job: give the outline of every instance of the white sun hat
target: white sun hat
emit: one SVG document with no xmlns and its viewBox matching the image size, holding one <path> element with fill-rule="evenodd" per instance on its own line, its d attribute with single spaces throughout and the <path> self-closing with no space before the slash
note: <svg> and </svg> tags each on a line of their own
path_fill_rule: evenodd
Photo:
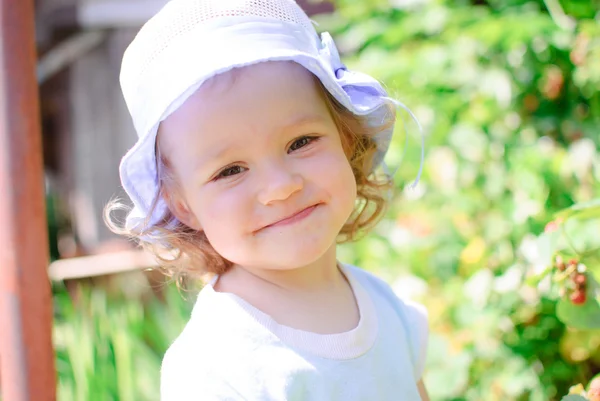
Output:
<svg viewBox="0 0 600 401">
<path fill-rule="evenodd" d="M 163 200 L 159 199 L 153 214 L 149 216 L 151 205 L 158 192 L 158 183 L 155 144 L 159 124 L 179 107 L 208 79 L 229 70 L 265 61 L 287 60 L 297 62 L 318 77 L 326 89 L 344 106 L 356 115 L 365 116 L 372 127 L 385 126 L 395 121 L 395 104 L 407 110 L 414 117 L 402 104 L 390 98 L 378 81 L 366 74 L 348 70 L 341 61 L 334 42 L 328 32 L 318 35 L 311 21 L 294 0 L 172 0 L 143 26 L 124 54 L 121 70 L 120 81 L 125 100 L 139 138 L 137 142 L 121 160 L 120 174 L 123 187 L 132 200 L 134 207 L 127 218 L 126 227 L 145 232 L 163 218 L 167 206 Z M 390 143 L 393 126 L 378 133 L 376 139 L 378 150 L 374 168 L 381 163 Z"/>
</svg>

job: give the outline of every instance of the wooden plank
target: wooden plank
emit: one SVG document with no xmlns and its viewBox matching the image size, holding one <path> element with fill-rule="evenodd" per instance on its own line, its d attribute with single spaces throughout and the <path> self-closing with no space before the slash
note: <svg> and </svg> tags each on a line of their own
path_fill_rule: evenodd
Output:
<svg viewBox="0 0 600 401">
<path fill-rule="evenodd" d="M 123 272 L 157 267 L 158 266 L 153 256 L 143 251 L 132 250 L 119 252 L 66 259 L 59 260 L 54 262 L 49 266 L 48 273 L 51 280 L 58 281 L 88 277 L 100 276 L 119 273 Z"/>
<path fill-rule="evenodd" d="M 115 237 L 107 228 L 103 221 L 103 210 L 107 202 L 116 195 L 121 195 L 118 167 L 121 158 L 136 141 L 136 135 L 119 86 L 119 71 L 124 50 L 135 34 L 134 30 L 117 30 L 109 33 L 104 42 L 83 57 L 74 62 L 69 70 L 71 109 L 68 117 L 70 122 L 70 163 L 72 167 L 69 200 L 75 231 L 86 252 L 94 253 L 95 248 L 105 241 Z"/>
<path fill-rule="evenodd" d="M 36 53 L 34 31 L 34 0 L 0 0 L 0 192 L 0 243 L 2 247 L 0 255 L 0 367 L 2 374 L 2 398 L 8 401 L 50 401 L 56 398 L 54 355 L 52 343 L 52 301 L 50 285 L 46 272 L 48 256 L 48 242 L 45 210 L 41 131 L 40 124 L 38 90 L 35 73 L 36 65 Z"/>
<path fill-rule="evenodd" d="M 84 31 L 74 35 L 55 46 L 40 58 L 37 67 L 37 78 L 40 85 L 67 67 L 76 60 L 82 57 L 87 53 L 99 45 L 107 36 L 106 32 L 100 31 Z"/>
<path fill-rule="evenodd" d="M 97 0 L 83 2 L 78 6 L 77 13 L 77 20 L 80 25 L 87 28 L 120 27 L 140 27 L 166 4 L 168 0 Z"/>
</svg>

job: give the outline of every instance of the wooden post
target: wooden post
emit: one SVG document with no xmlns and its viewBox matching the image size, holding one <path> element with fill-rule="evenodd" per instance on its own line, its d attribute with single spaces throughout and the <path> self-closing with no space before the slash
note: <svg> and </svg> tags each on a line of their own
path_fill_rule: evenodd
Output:
<svg viewBox="0 0 600 401">
<path fill-rule="evenodd" d="M 47 232 L 44 197 L 44 185 L 38 91 L 36 80 L 36 56 L 34 30 L 34 0 L 0 0 L 0 369 L 2 398 L 7 401 L 50 401 L 56 398 L 54 355 L 51 338 L 52 324 L 52 301 L 50 285 L 47 274 L 48 258 Z"/>
</svg>

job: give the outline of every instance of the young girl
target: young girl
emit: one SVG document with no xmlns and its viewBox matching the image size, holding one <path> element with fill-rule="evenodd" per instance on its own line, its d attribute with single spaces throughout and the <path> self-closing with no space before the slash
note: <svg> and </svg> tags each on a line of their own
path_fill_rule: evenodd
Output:
<svg viewBox="0 0 600 401">
<path fill-rule="evenodd" d="M 122 89 L 140 139 L 124 157 L 120 167 L 122 184 L 135 205 L 123 229 L 113 229 L 135 238 L 177 274 L 213 273 L 212 279 L 200 292 L 188 324 L 164 356 L 161 374 L 162 401 L 209 400 L 371 401 L 428 400 L 422 380 L 428 331 L 424 308 L 399 299 L 388 285 L 371 274 L 336 260 L 336 242 L 350 240 L 373 225 L 385 208 L 384 192 L 390 183 L 375 173 L 388 147 L 395 120 L 395 103 L 373 77 L 346 69 L 329 34 L 317 35 L 310 20 L 293 0 L 172 0 L 143 27 L 124 55 L 121 76 Z M 165 259 L 164 249 L 175 255 Z"/>
</svg>

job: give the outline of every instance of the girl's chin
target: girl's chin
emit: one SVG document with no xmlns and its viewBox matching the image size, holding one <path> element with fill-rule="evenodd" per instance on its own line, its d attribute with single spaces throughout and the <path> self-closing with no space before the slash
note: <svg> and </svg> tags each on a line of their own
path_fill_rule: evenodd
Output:
<svg viewBox="0 0 600 401">
<path fill-rule="evenodd" d="M 335 241 L 327 243 L 319 244 L 321 246 L 302 246 L 298 243 L 290 246 L 284 246 L 275 244 L 267 249 L 263 249 L 259 252 L 255 252 L 251 255 L 247 254 L 243 255 L 238 254 L 229 259 L 233 261 L 237 265 L 250 267 L 271 269 L 276 270 L 291 270 L 314 263 L 326 254 L 326 252 L 334 246 Z"/>
</svg>

